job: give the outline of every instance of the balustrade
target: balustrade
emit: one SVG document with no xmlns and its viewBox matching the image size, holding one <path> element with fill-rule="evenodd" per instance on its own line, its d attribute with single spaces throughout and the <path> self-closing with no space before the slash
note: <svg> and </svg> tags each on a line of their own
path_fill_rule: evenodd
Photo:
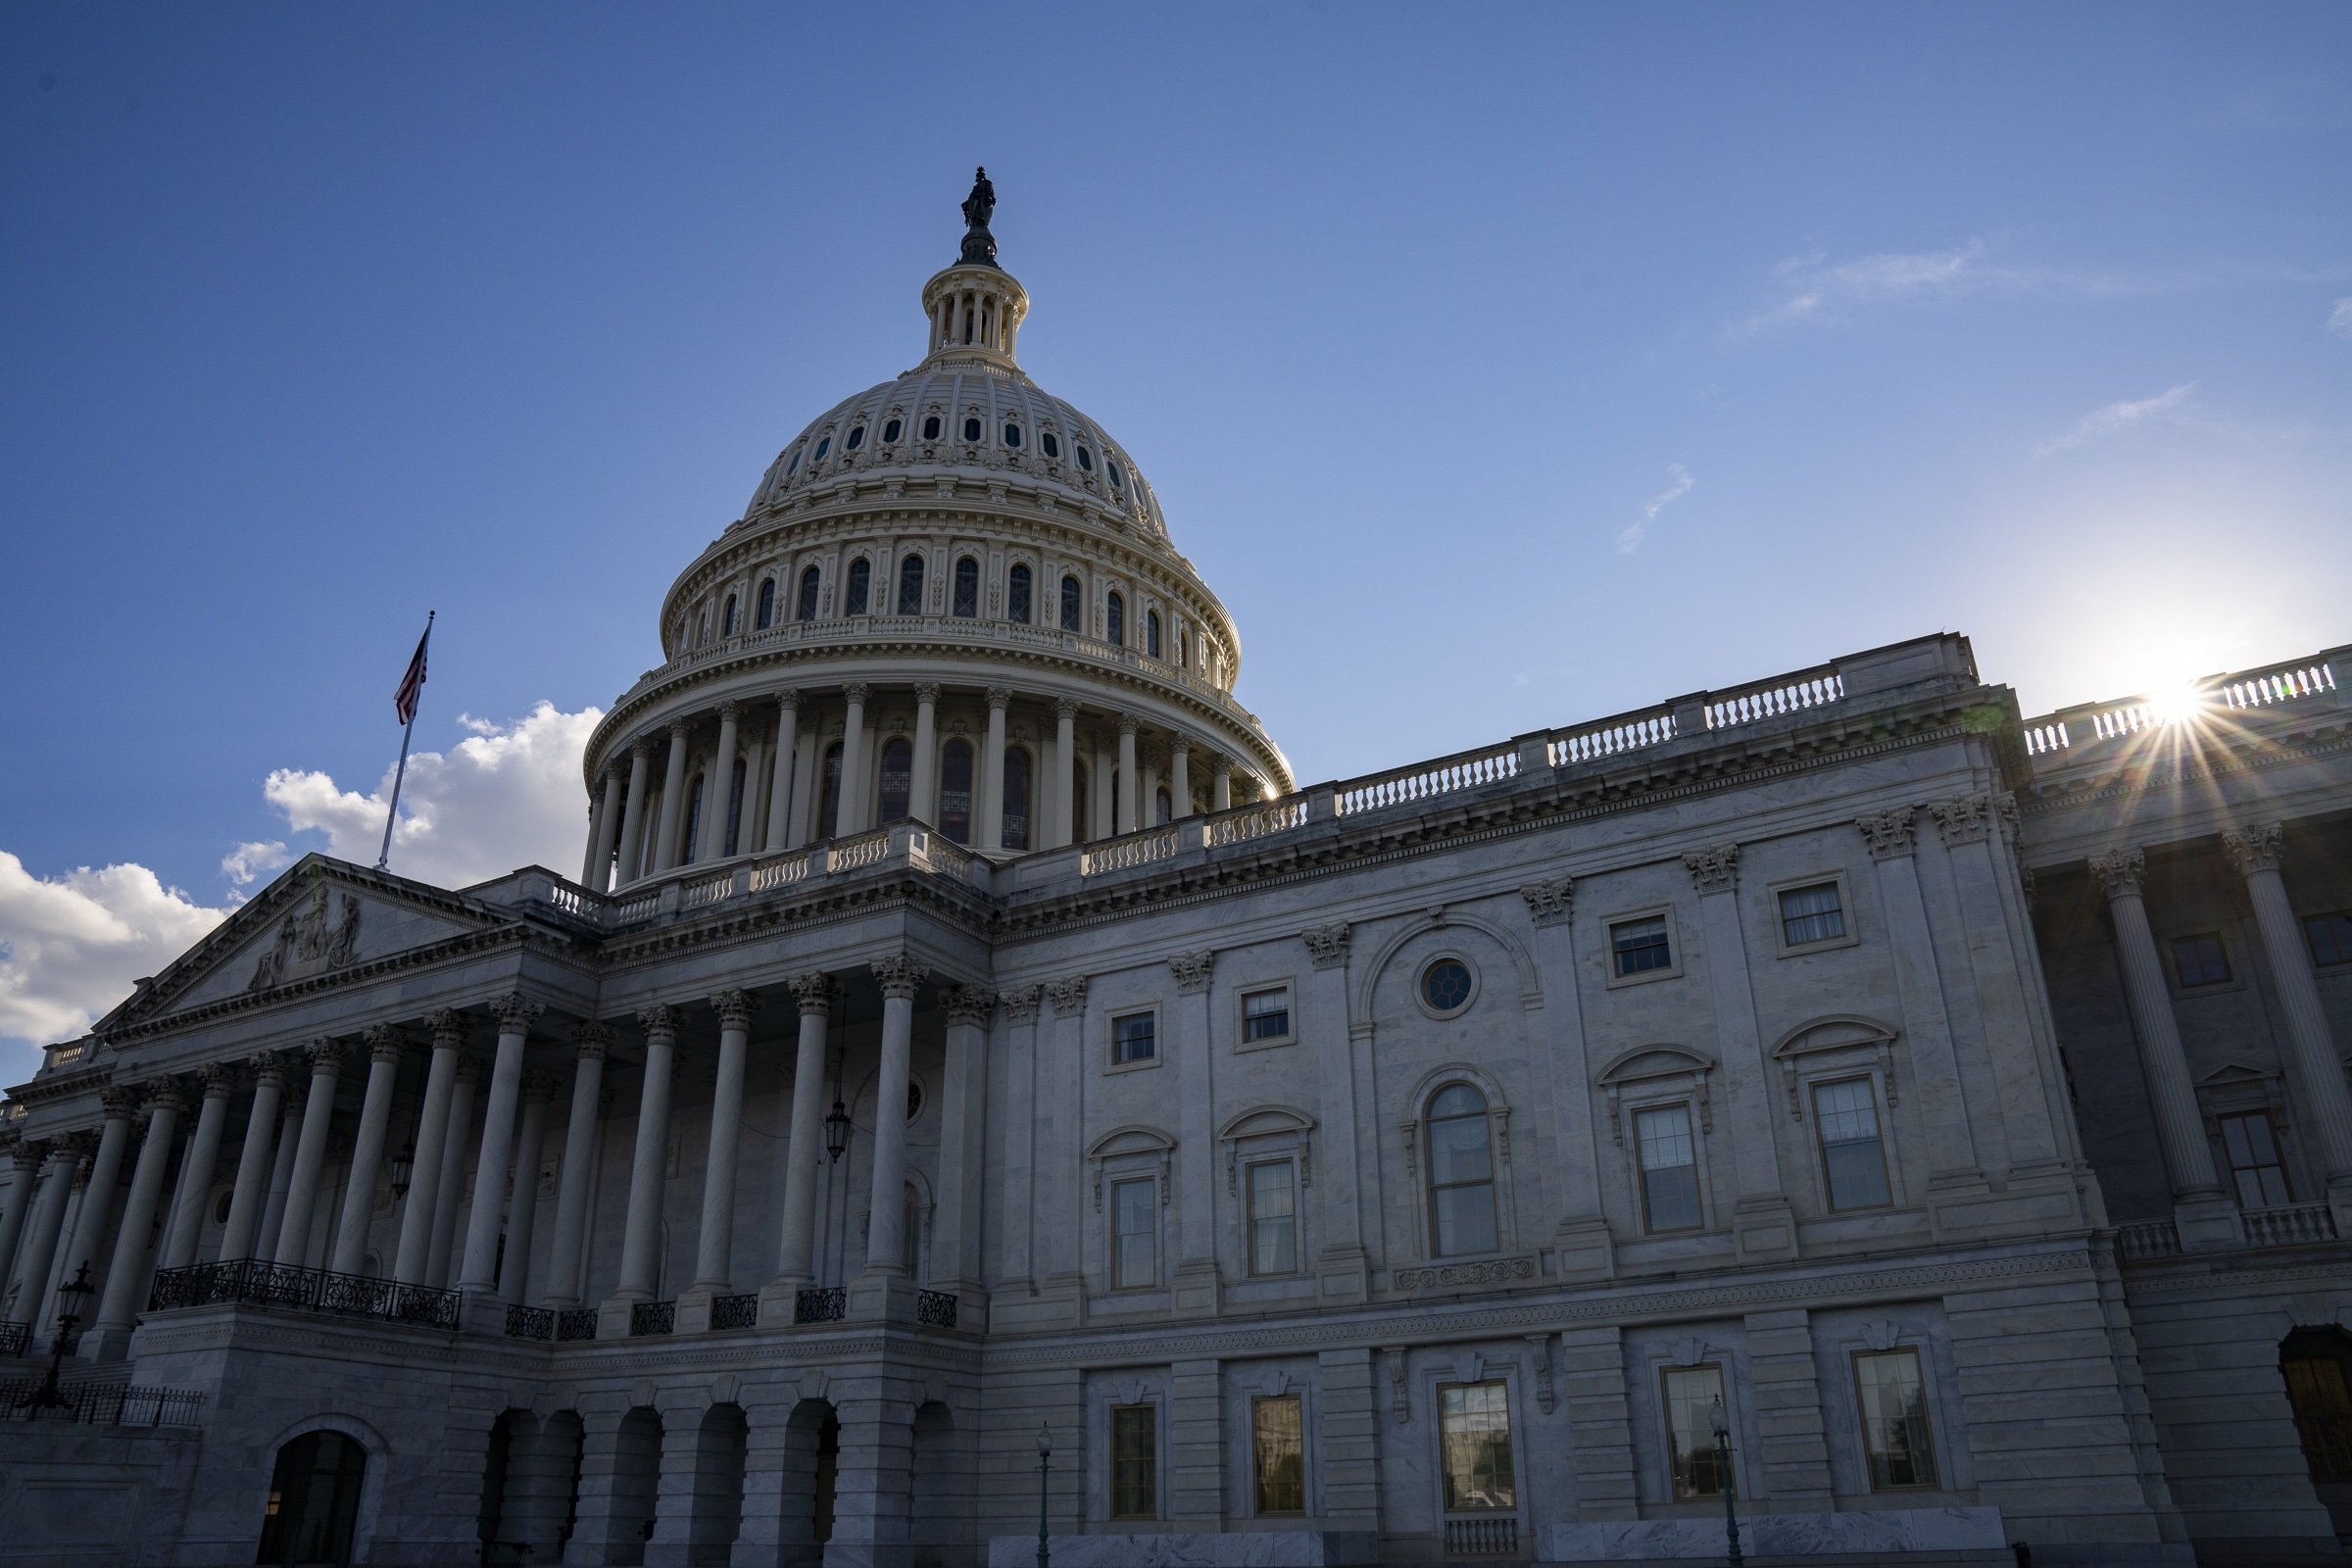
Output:
<svg viewBox="0 0 2352 1568">
<path fill-rule="evenodd" d="M 461 1296 L 456 1292 L 248 1259 L 191 1265 L 159 1271 L 154 1279 L 147 1310 L 162 1311 L 223 1303 L 271 1305 L 318 1312 L 355 1315 L 454 1331 L 460 1323 Z"/>
<path fill-rule="evenodd" d="M 954 1329 L 957 1323 L 959 1298 L 953 1294 L 920 1289 L 916 1296 L 916 1321 L 918 1325 Z"/>
<path fill-rule="evenodd" d="M 1671 708 L 1661 707 L 1601 720 L 1555 733 L 1547 748 L 1551 764 L 1557 767 L 1597 760 L 1674 740 L 1676 731 Z"/>
<path fill-rule="evenodd" d="M 890 830 L 882 828 L 840 840 L 831 845 L 826 852 L 826 870 L 832 875 L 881 862 L 889 853 Z"/>
<path fill-rule="evenodd" d="M 759 1297 L 755 1292 L 714 1297 L 711 1301 L 710 1327 L 714 1331 L 748 1329 L 757 1327 Z"/>
<path fill-rule="evenodd" d="M 2128 1223 L 2118 1227 L 2118 1246 L 2123 1257 L 2132 1260 L 2180 1254 L 2181 1247 L 2176 1222 L 2170 1219 Z"/>
<path fill-rule="evenodd" d="M 689 879 L 681 886 L 680 907 L 692 908 L 724 900 L 733 890 L 733 875 L 730 870 Z"/>
<path fill-rule="evenodd" d="M 836 1322 L 846 1318 L 847 1291 L 844 1287 L 802 1288 L 796 1292 L 794 1317 L 795 1324 Z"/>
<path fill-rule="evenodd" d="M 1459 791 L 1509 781 L 1518 773 L 1518 753 L 1514 743 L 1412 765 L 1337 786 L 1336 812 L 1345 815 L 1409 804 Z"/>
<path fill-rule="evenodd" d="M 2328 1205 L 2325 1203 L 2308 1203 L 2245 1210 L 2240 1216 L 2246 1244 L 2251 1247 L 2280 1247 L 2335 1240 L 2336 1230 Z"/>
<path fill-rule="evenodd" d="M 555 1327 L 555 1338 L 558 1343 L 586 1341 L 592 1341 L 597 1337 L 599 1312 L 595 1307 L 566 1308 L 558 1312 Z"/>
<path fill-rule="evenodd" d="M 1843 699 L 1843 679 L 1833 666 L 1821 666 L 1721 694 L 1709 693 L 1705 710 L 1709 730 L 1724 729 L 1816 707 Z"/>
<path fill-rule="evenodd" d="M 1450 1556 L 1489 1555 L 1513 1556 L 1518 1554 L 1518 1530 L 1516 1516 L 1449 1518 L 1445 1521 L 1446 1551 Z"/>
<path fill-rule="evenodd" d="M 670 1300 L 635 1302 L 631 1305 L 629 1331 L 632 1338 L 673 1334 L 675 1325 L 675 1300 Z"/>
<path fill-rule="evenodd" d="M 552 1309 L 532 1307 L 518 1303 L 508 1305 L 504 1327 L 506 1337 L 531 1341 L 551 1341 L 555 1328 L 555 1313 Z"/>
</svg>

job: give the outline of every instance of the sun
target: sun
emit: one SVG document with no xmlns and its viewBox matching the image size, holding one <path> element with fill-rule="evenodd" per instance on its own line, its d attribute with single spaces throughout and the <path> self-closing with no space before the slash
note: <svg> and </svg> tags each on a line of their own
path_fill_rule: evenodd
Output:
<svg viewBox="0 0 2352 1568">
<path fill-rule="evenodd" d="M 2151 692 L 2146 701 L 2152 715 L 2159 724 L 2173 724 L 2187 721 L 2202 712 L 2206 705 L 2204 692 L 2193 683 L 2183 681 L 2161 686 Z"/>
</svg>

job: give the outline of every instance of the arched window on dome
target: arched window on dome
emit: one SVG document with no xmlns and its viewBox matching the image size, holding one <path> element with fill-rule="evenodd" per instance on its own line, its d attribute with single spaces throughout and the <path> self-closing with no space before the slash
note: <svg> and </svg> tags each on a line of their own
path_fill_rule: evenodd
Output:
<svg viewBox="0 0 2352 1568">
<path fill-rule="evenodd" d="M 741 852 L 740 845 L 743 823 L 742 814 L 748 772 L 747 760 L 738 759 L 733 765 L 721 854 L 731 857 Z"/>
<path fill-rule="evenodd" d="M 821 576 L 819 567 L 811 565 L 804 570 L 800 582 L 797 610 L 797 619 L 804 621 L 815 620 L 818 611 Z"/>
<path fill-rule="evenodd" d="M 755 630 L 762 630 L 769 628 L 773 622 L 775 602 L 775 580 L 771 577 L 762 581 L 757 600 Z"/>
<path fill-rule="evenodd" d="M 695 861 L 701 834 L 701 820 L 705 803 L 705 776 L 699 772 L 690 783 L 683 832 L 683 840 L 678 857 L 678 864 L 690 864 Z"/>
<path fill-rule="evenodd" d="M 1456 1082 L 1438 1091 L 1428 1102 L 1425 1118 L 1427 1183 L 1433 1255 L 1447 1256 L 1492 1252 L 1498 1245 L 1490 1117 L 1487 1100 L 1472 1085 Z"/>
<path fill-rule="evenodd" d="M 1060 629 L 1072 632 L 1081 631 L 1082 606 L 1082 589 L 1078 579 L 1073 575 L 1065 575 L 1061 580 L 1059 612 Z"/>
<path fill-rule="evenodd" d="M 1160 616 L 1156 611 L 1148 611 L 1146 622 L 1146 652 L 1150 658 L 1160 659 L 1162 650 L 1162 629 Z"/>
<path fill-rule="evenodd" d="M 942 428 L 941 418 L 937 415 L 925 416 L 922 428 L 922 439 L 935 442 L 940 436 Z"/>
<path fill-rule="evenodd" d="M 802 460 L 802 453 L 801 449 L 796 448 L 788 460 L 784 474 L 788 479 L 795 474 Z"/>
<path fill-rule="evenodd" d="M 950 739 L 943 751 L 941 771 L 940 829 L 954 843 L 967 844 L 971 841 L 972 808 L 973 750 L 969 742 L 961 738 Z"/>
<path fill-rule="evenodd" d="M 1105 470 L 1114 490 L 1124 491 L 1124 477 L 1120 465 L 1113 461 L 1105 463 Z"/>
<path fill-rule="evenodd" d="M 1114 590 L 1107 596 L 1105 629 L 1106 640 L 1115 646 L 1124 647 L 1124 619 L 1125 608 L 1123 596 Z"/>
<path fill-rule="evenodd" d="M 725 598 L 721 622 L 721 636 L 733 636 L 738 629 L 737 622 L 738 602 L 736 595 L 730 594 Z"/>
<path fill-rule="evenodd" d="M 880 822 L 889 823 L 910 815 L 910 798 L 912 747 L 904 737 L 894 737 L 882 748 L 880 781 Z"/>
<path fill-rule="evenodd" d="M 865 426 L 861 423 L 853 427 L 845 442 L 845 451 L 854 452 L 861 448 L 865 438 Z"/>
<path fill-rule="evenodd" d="M 867 613 L 870 587 L 871 567 L 869 561 L 861 557 L 852 563 L 849 573 L 845 615 L 859 615 Z"/>
<path fill-rule="evenodd" d="M 982 421 L 976 416 L 967 416 L 962 423 L 963 439 L 968 443 L 978 443 L 982 438 Z"/>
<path fill-rule="evenodd" d="M 903 435 L 903 422 L 900 418 L 892 417 L 884 425 L 881 436 L 882 442 L 886 445 L 895 444 Z"/>
<path fill-rule="evenodd" d="M 1004 445 L 1009 449 L 1019 449 L 1022 443 L 1020 426 L 1016 423 L 1007 421 L 1004 427 Z"/>
<path fill-rule="evenodd" d="M 829 450 L 831 437 L 827 435 L 820 439 L 812 455 L 813 461 L 821 461 L 826 457 Z"/>
<path fill-rule="evenodd" d="M 1075 447 L 1077 461 L 1082 470 L 1090 472 L 1094 471 L 1095 465 L 1092 453 L 1085 444 L 1081 443 Z"/>
<path fill-rule="evenodd" d="M 903 561 L 900 573 L 897 612 L 900 615 L 916 615 L 923 612 L 924 561 L 920 555 L 910 555 Z"/>
<path fill-rule="evenodd" d="M 958 559 L 955 570 L 952 613 L 960 617 L 977 617 L 979 603 L 979 566 L 975 558 L 966 556 Z"/>
<path fill-rule="evenodd" d="M 1054 432 L 1049 430 L 1042 433 L 1040 438 L 1043 455 L 1050 460 L 1057 460 L 1061 454 L 1058 438 Z"/>
<path fill-rule="evenodd" d="M 1008 570 L 1006 617 L 1015 623 L 1028 624 L 1032 621 L 1032 569 L 1025 564 L 1015 564 Z"/>
<path fill-rule="evenodd" d="M 826 749 L 822 773 L 822 787 L 817 823 L 818 837 L 828 839 L 837 836 L 840 813 L 840 789 L 844 751 L 842 743 L 836 741 Z"/>
<path fill-rule="evenodd" d="M 1027 747 L 1013 746 L 1006 749 L 1004 760 L 1004 781 L 1001 827 L 1001 844 L 1004 849 L 1025 851 L 1030 848 L 1032 762 Z"/>
</svg>

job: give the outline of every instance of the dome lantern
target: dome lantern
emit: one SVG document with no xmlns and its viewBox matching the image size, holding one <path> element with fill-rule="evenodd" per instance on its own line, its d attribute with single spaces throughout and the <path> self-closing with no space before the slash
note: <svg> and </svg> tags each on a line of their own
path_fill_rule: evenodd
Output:
<svg viewBox="0 0 2352 1568">
<path fill-rule="evenodd" d="M 922 300 L 929 326 L 928 357 L 970 352 L 1004 365 L 1012 364 L 1017 330 L 1027 311 L 1027 296 L 1022 286 L 997 264 L 997 243 L 988 226 L 996 206 L 994 189 L 983 167 L 976 170 L 974 186 L 961 207 L 967 224 L 957 263 L 934 275 L 924 286 Z"/>
</svg>

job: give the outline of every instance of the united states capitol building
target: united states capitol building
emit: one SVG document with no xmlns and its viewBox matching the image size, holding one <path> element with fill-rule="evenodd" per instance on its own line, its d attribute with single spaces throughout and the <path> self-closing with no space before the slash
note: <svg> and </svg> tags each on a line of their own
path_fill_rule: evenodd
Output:
<svg viewBox="0 0 2352 1568">
<path fill-rule="evenodd" d="M 2208 680 L 2181 705 L 2129 700 L 2027 717 L 1957 634 L 1923 637 L 1335 783 L 1302 778 L 1236 693 L 1241 638 L 1126 448 L 1018 365 L 1028 294 L 997 261 L 982 183 L 958 260 L 920 287 L 921 363 L 816 416 L 662 599 L 659 664 L 616 700 L 586 751 L 578 879 L 534 865 L 461 891 L 312 856 L 11 1091 L 0 1130 L 0 1348 L 15 1353 L 0 1430 L 0 1561 L 103 1564 L 1033 1564 L 1062 1567 L 1720 1559 L 1732 1501 L 1749 1560 L 2037 1564 L 2335 1561 L 2352 1510 L 2352 648 Z M 54 1401 L 38 1397 L 63 1309 L 75 1319 Z"/>
</svg>

